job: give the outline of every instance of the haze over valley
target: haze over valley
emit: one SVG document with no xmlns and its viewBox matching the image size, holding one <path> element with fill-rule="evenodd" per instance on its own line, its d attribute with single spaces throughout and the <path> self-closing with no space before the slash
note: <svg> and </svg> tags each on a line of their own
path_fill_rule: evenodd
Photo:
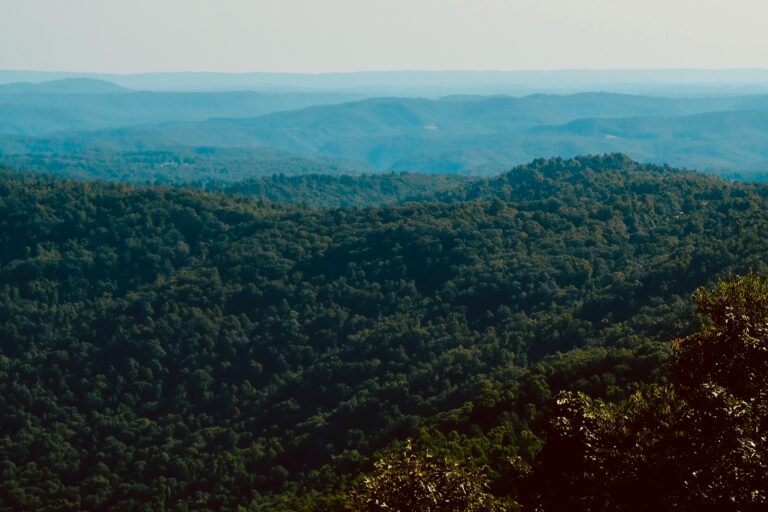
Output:
<svg viewBox="0 0 768 512">
<path fill-rule="evenodd" d="M 448 95 L 434 99 L 415 97 L 367 97 L 342 91 L 292 92 L 275 84 L 272 91 L 202 92 L 135 91 L 103 80 L 70 78 L 49 82 L 0 84 L 0 162 L 64 175 L 114 179 L 114 166 L 127 169 L 123 175 L 132 181 L 191 181 L 204 178 L 205 170 L 216 166 L 218 179 L 252 177 L 274 174 L 336 173 L 334 166 L 348 173 L 401 172 L 492 175 L 539 157 L 622 152 L 640 161 L 670 164 L 724 175 L 761 176 L 766 170 L 768 94 L 687 96 L 684 82 L 675 86 L 675 96 L 647 96 L 600 92 L 581 92 L 565 95 L 539 93 L 525 96 Z M 462 89 L 449 79 L 442 87 Z M 389 73 L 380 73 L 380 83 L 387 84 Z M 279 162 L 270 170 L 258 162 Z M 464 73 L 464 81 L 471 82 L 475 73 Z M 490 82 L 482 72 L 476 79 Z M 51 160 L 67 164 L 50 167 Z M 168 155 L 165 160 L 152 157 L 158 154 Z M 595 72 L 592 81 L 604 74 Z"/>
<path fill-rule="evenodd" d="M 337 512 L 759 512 L 768 508 L 768 42 L 764 28 L 768 7 L 757 0 L 681 2 L 449 0 L 225 0 L 101 1 L 5 0 L 0 26 L 0 511 Z"/>
</svg>

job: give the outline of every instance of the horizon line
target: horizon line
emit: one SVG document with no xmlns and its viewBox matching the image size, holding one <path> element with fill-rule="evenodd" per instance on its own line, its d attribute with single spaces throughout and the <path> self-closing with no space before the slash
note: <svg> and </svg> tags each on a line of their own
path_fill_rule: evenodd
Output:
<svg viewBox="0 0 768 512">
<path fill-rule="evenodd" d="M 0 72 L 17 73 L 47 73 L 127 76 L 169 74 L 206 74 L 229 75 L 249 75 L 253 74 L 307 76 L 406 73 L 417 73 L 421 74 L 458 73 L 470 74 L 477 73 L 557 73 L 580 72 L 596 73 L 647 72 L 687 72 L 706 73 L 729 72 L 768 72 L 768 67 L 716 67 L 711 68 L 693 67 L 661 67 L 613 68 L 586 67 L 582 68 L 528 68 L 506 69 L 502 68 L 472 69 L 451 68 L 439 69 L 400 68 L 334 71 L 275 71 L 255 70 L 243 71 L 189 70 L 188 69 L 176 70 L 135 71 L 127 72 L 48 69 L 34 69 L 0 68 Z"/>
</svg>

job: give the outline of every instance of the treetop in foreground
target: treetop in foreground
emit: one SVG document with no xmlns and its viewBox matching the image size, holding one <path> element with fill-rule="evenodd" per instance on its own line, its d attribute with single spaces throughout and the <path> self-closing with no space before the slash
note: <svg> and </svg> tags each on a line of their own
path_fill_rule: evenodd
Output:
<svg viewBox="0 0 768 512">
<path fill-rule="evenodd" d="M 765 435 L 768 424 L 768 359 L 764 356 L 768 343 L 768 278 L 750 274 L 743 277 L 733 277 L 719 283 L 712 289 L 699 288 L 694 296 L 699 313 L 706 316 L 706 323 L 701 330 L 674 343 L 674 355 L 670 363 L 672 382 L 666 385 L 657 385 L 620 403 L 613 403 L 591 398 L 584 393 L 564 392 L 557 397 L 556 415 L 550 426 L 547 444 L 537 462 L 538 473 L 532 487 L 539 489 L 530 501 L 543 504 L 545 511 L 606 511 L 681 510 L 759 511 L 768 507 L 768 440 Z"/>
</svg>

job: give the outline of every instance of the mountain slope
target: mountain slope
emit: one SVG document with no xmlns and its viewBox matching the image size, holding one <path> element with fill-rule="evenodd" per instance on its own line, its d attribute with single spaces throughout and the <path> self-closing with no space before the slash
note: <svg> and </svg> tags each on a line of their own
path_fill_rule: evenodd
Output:
<svg viewBox="0 0 768 512">
<path fill-rule="evenodd" d="M 352 176 L 334 176 L 311 174 L 296 176 L 277 175 L 232 183 L 203 183 L 205 190 L 245 196 L 266 200 L 274 203 L 299 205 L 317 208 L 379 206 L 414 201 L 424 201 L 437 194 L 461 188 L 472 180 L 468 177 L 448 175 L 434 175 L 399 173 Z"/>
<path fill-rule="evenodd" d="M 395 98 L 381 98 L 341 104 L 316 106 L 298 110 L 237 119 L 230 118 L 86 132 L 66 132 L 39 138 L 5 137 L 0 142 L 0 151 L 7 154 L 44 152 L 65 153 L 99 150 L 116 152 L 158 150 L 176 147 L 199 147 L 242 148 L 269 147 L 309 157 L 328 157 L 356 161 L 379 170 L 449 173 L 495 174 L 511 165 L 543 156 L 589 154 L 621 151 L 641 161 L 664 162 L 716 172 L 759 171 L 767 164 L 768 102 L 764 96 L 725 98 L 661 98 L 592 93 L 569 96 L 534 95 L 522 98 L 457 96 L 438 100 Z M 191 108 L 182 115 L 203 115 Z M 65 112 L 61 114 L 62 124 L 69 122 Z M 247 116 L 248 109 L 240 109 L 239 115 Z M 255 109 L 260 104 L 258 98 L 253 98 Z M 222 105 L 222 112 L 235 107 Z"/>
<path fill-rule="evenodd" d="M 195 182 L 202 186 L 211 182 L 230 183 L 278 175 L 294 176 L 315 174 L 330 176 L 354 176 L 374 171 L 363 163 L 334 158 L 309 158 L 269 148 L 219 148 L 205 147 L 189 148 L 169 147 L 159 150 L 120 152 L 106 150 L 70 151 L 66 145 L 59 149 L 63 152 L 49 153 L 50 147 L 29 146 L 35 152 L 23 154 L 0 155 L 0 162 L 13 168 L 33 170 L 66 178 L 118 181 L 132 183 L 155 183 L 178 184 Z"/>
<path fill-rule="evenodd" d="M 154 125 L 172 122 L 191 121 L 201 121 L 214 117 L 250 117 L 278 111 L 302 108 L 313 105 L 342 102 L 357 99 L 357 95 L 345 93 L 259 93 L 247 91 L 238 91 L 215 93 L 194 93 L 131 91 L 117 87 L 117 92 L 108 88 L 101 90 L 89 84 L 70 84 L 71 80 L 65 80 L 60 83 L 0 85 L 0 133 L 8 134 L 41 136 L 64 130 L 98 130 L 137 125 Z"/>
<path fill-rule="evenodd" d="M 768 108 L 763 110 L 719 112 L 676 117 L 651 117 L 616 119 L 585 119 L 554 127 L 545 127 L 534 131 L 533 138 L 538 138 L 544 143 L 549 140 L 572 140 L 576 152 L 589 147 L 591 151 L 600 152 L 626 148 L 627 152 L 643 160 L 661 161 L 676 165 L 704 168 L 712 170 L 768 170 L 768 145 L 765 138 L 768 133 Z"/>
<path fill-rule="evenodd" d="M 0 388 L 0 421 L 1 508 L 42 510 L 117 508 L 140 510 L 167 508 L 215 510 L 266 506 L 273 497 L 332 490 L 348 475 L 359 473 L 372 453 L 429 425 L 462 435 L 485 435 L 503 440 L 481 456 L 501 460 L 536 452 L 538 426 L 554 392 L 567 387 L 609 397 L 623 396 L 653 377 L 665 355 L 663 341 L 695 328 L 687 296 L 697 287 L 729 272 L 767 272 L 768 189 L 633 162 L 621 155 L 572 159 L 539 160 L 489 182 L 476 182 L 436 200 L 379 208 L 308 210 L 189 190 L 65 181 L 5 172 L 0 180 Z M 322 508 L 322 502 L 311 498 L 304 506 Z M 272 510 L 300 510 L 284 502 Z"/>
</svg>

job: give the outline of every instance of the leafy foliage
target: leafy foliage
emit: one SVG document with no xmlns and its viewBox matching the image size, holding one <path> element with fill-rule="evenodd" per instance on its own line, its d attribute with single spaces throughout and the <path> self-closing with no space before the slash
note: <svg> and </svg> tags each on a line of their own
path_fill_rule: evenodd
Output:
<svg viewBox="0 0 768 512">
<path fill-rule="evenodd" d="M 256 180 L 247 180 L 229 184 L 225 183 L 202 183 L 206 190 L 253 197 L 276 203 L 293 204 L 314 207 L 354 207 L 377 206 L 419 200 L 462 187 L 472 180 L 462 176 L 395 173 L 374 175 L 350 176 L 307 175 L 295 176 L 276 175 Z"/>
<path fill-rule="evenodd" d="M 539 496 L 531 500 L 543 502 L 545 510 L 750 510 L 762 510 L 768 503 L 768 444 L 765 433 L 768 422 L 768 387 L 765 380 L 768 364 L 762 352 L 768 344 L 768 334 L 763 327 L 768 319 L 768 279 L 750 275 L 718 283 L 714 290 L 699 289 L 694 296 L 699 312 L 707 316 L 710 322 L 703 330 L 678 341 L 671 367 L 679 379 L 674 385 L 656 387 L 644 393 L 637 393 L 624 403 L 608 403 L 590 398 L 582 393 L 564 393 L 558 396 L 556 417 L 551 427 L 547 445 L 539 461 Z"/>
<path fill-rule="evenodd" d="M 436 456 L 468 461 L 468 472 L 486 466 L 491 492 L 507 499 L 517 491 L 509 476 L 509 459 L 532 463 L 542 444 L 544 420 L 559 390 L 579 391 L 617 401 L 662 379 L 660 369 L 669 352 L 665 339 L 694 332 L 696 325 L 687 297 L 697 286 L 729 273 L 766 272 L 767 189 L 627 161 L 621 154 L 568 160 L 537 161 L 501 177 L 418 202 L 371 208 L 306 209 L 198 190 L 71 181 L 7 172 L 0 178 L 0 461 L 0 507 L 10 510 L 165 509 L 325 510 L 341 507 L 340 489 L 355 475 L 367 470 L 374 454 L 409 436 Z"/>
<path fill-rule="evenodd" d="M 675 365 L 679 379 L 686 384 L 693 386 L 705 383 L 720 387 L 738 399 L 751 400 L 768 399 L 768 318 L 768 280 L 751 274 L 743 278 L 719 282 L 714 290 L 698 289 L 694 297 L 698 313 L 706 317 L 710 323 L 701 331 L 676 342 Z"/>
<path fill-rule="evenodd" d="M 500 501 L 488 492 L 488 486 L 483 475 L 476 471 L 461 467 L 458 463 L 444 458 L 439 458 L 427 453 L 416 453 L 409 440 L 401 453 L 392 455 L 376 462 L 374 473 L 364 478 L 360 488 L 351 493 L 350 500 L 353 510 L 361 512 L 367 511 L 420 512 L 450 512 L 460 510 L 470 512 L 492 512 L 505 510 Z"/>
</svg>

